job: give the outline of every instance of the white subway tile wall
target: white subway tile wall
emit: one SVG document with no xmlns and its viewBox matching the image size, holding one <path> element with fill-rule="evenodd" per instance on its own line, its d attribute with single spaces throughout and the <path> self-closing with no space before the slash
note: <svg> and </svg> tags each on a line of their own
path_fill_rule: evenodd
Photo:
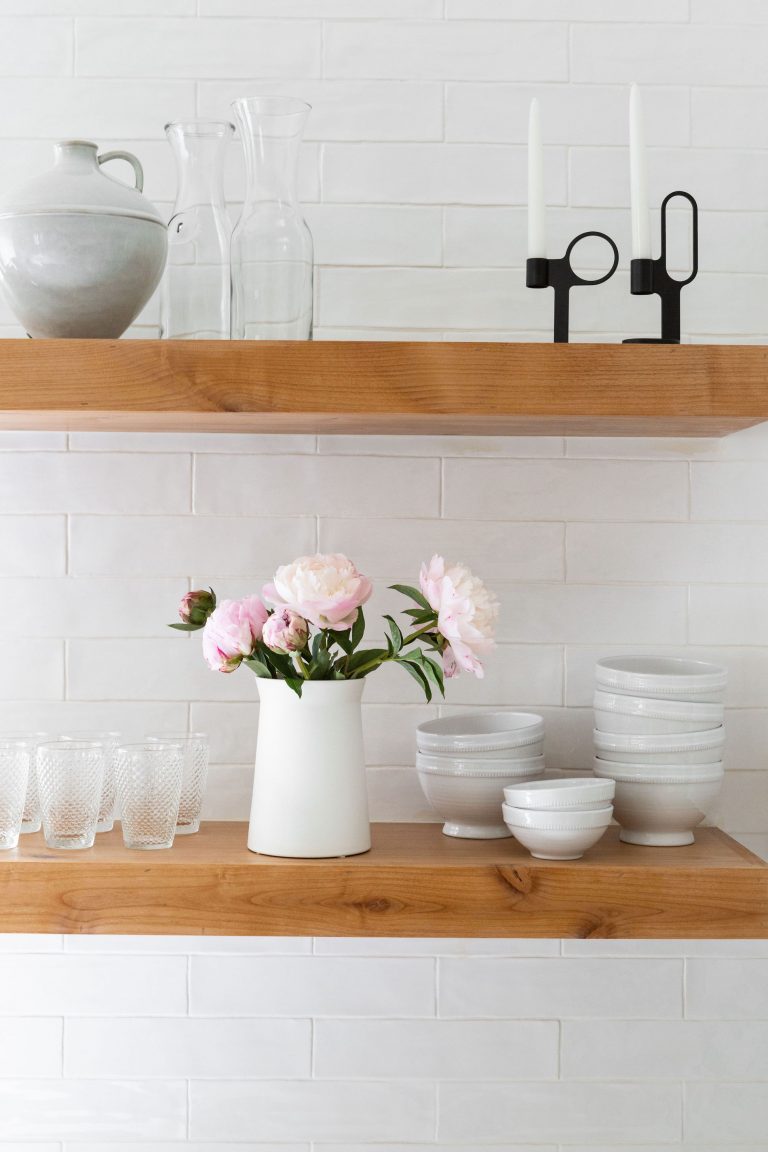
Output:
<svg viewBox="0 0 768 1152">
<path fill-rule="evenodd" d="M 184 591 L 208 583 L 233 596 L 258 588 L 278 563 L 317 548 L 348 551 L 376 583 L 371 617 L 398 606 L 388 583 L 415 579 L 419 563 L 433 549 L 468 561 L 500 593 L 499 645 L 484 679 L 451 682 L 444 711 L 505 705 L 539 709 L 546 717 L 551 765 L 590 768 L 592 667 L 600 654 L 655 650 L 723 661 L 730 668 L 728 780 L 715 819 L 750 842 L 768 829 L 768 427 L 725 440 L 392 437 L 0 432 L 0 729 L 208 730 L 213 746 L 207 817 L 246 818 L 258 711 L 250 674 L 217 677 L 203 666 L 197 641 L 165 630 Z M 768 335 L 768 5 L 760 0 L 369 0 L 0 0 L 0 165 L 4 189 L 45 168 L 53 139 L 82 135 L 141 156 L 148 193 L 168 215 L 177 179 L 162 127 L 169 118 L 225 117 L 235 96 L 269 91 L 302 95 L 314 105 L 300 164 L 300 190 L 316 243 L 318 339 L 549 340 L 551 296 L 524 290 L 527 102 L 535 93 L 542 105 L 552 255 L 583 229 L 607 230 L 621 246 L 622 272 L 606 286 L 572 296 L 574 340 L 612 340 L 658 330 L 658 302 L 628 295 L 627 82 L 645 84 L 652 203 L 679 185 L 698 195 L 701 211 L 701 275 L 682 297 L 686 341 L 763 343 Z M 768 946 L 765 942 L 286 939 L 0 936 L 0 1152 L 411 1152 L 438 1147 L 460 1152 L 764 1151 L 768 1144 Z M 433 820 L 413 772 L 413 726 L 439 711 L 416 698 L 409 679 L 388 668 L 368 684 L 365 714 L 372 810 L 377 819 Z M 234 212 L 242 196 L 243 164 L 233 145 L 225 178 Z M 154 298 L 127 335 L 155 337 L 159 309 Z M 685 227 L 676 213 L 672 262 L 686 267 Z M 3 304 L 0 337 L 24 335 Z M 600 252 L 584 249 L 584 268 L 599 268 Z"/>
</svg>

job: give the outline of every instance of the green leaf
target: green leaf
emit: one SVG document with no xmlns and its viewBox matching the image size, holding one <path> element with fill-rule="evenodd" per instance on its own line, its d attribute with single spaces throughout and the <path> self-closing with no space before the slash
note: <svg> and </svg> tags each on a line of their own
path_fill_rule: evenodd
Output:
<svg viewBox="0 0 768 1152">
<path fill-rule="evenodd" d="M 389 615 L 385 614 L 384 617 L 388 624 L 392 640 L 393 650 L 393 655 L 399 653 L 403 645 L 403 636 L 401 631 L 394 618 Z"/>
<path fill-rule="evenodd" d="M 254 672 L 257 677 L 264 678 L 273 678 L 270 668 L 263 662 L 255 658 L 246 658 L 243 662 Z"/>
<path fill-rule="evenodd" d="M 196 631 L 204 627 L 204 624 L 180 623 L 170 623 L 169 627 L 180 631 L 191 632 Z"/>
<path fill-rule="evenodd" d="M 321 630 L 313 637 L 311 648 L 311 659 L 314 661 L 317 657 L 323 642 L 323 634 Z"/>
<path fill-rule="evenodd" d="M 312 680 L 322 680 L 326 678 L 331 668 L 331 659 L 330 655 L 326 649 L 320 649 L 310 665 L 310 674 L 309 678 Z"/>
<path fill-rule="evenodd" d="M 330 634 L 332 638 L 347 655 L 351 655 L 353 648 L 351 640 L 350 630 L 338 631 L 331 630 Z"/>
<path fill-rule="evenodd" d="M 443 697 L 445 697 L 444 676 L 442 668 L 432 659 L 425 656 L 421 665 L 425 673 L 439 691 Z"/>
<path fill-rule="evenodd" d="M 399 659 L 395 662 L 405 669 L 419 685 L 423 691 L 428 702 L 432 699 L 431 689 L 425 674 L 421 670 L 419 666 L 405 659 Z"/>
<path fill-rule="evenodd" d="M 437 619 L 436 614 L 432 609 L 411 608 L 405 609 L 403 614 L 409 616 L 412 620 L 414 624 L 423 624 Z"/>
<path fill-rule="evenodd" d="M 255 658 L 262 660 L 269 668 L 273 669 L 277 677 L 282 679 L 293 678 L 296 674 L 296 670 L 290 658 L 286 654 L 272 652 L 264 647 L 261 647 L 259 655 Z"/>
<path fill-rule="evenodd" d="M 295 692 L 298 697 L 302 697 L 302 689 L 304 681 L 299 678 L 286 678 L 285 682 L 291 690 Z"/>
<path fill-rule="evenodd" d="M 362 607 L 359 607 L 356 619 L 351 629 L 350 638 L 351 647 L 353 651 L 359 646 L 363 638 L 365 630 L 365 619 Z"/>
<path fill-rule="evenodd" d="M 390 588 L 397 591 L 413 600 L 424 609 L 429 609 L 431 613 L 433 611 L 429 603 L 422 593 L 417 589 L 411 586 L 398 584 L 390 585 Z"/>
</svg>

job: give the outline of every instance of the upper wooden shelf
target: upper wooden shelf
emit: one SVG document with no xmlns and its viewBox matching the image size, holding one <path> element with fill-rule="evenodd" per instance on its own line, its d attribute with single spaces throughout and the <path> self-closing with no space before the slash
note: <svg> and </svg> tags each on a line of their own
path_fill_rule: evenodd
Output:
<svg viewBox="0 0 768 1152">
<path fill-rule="evenodd" d="M 0 341 L 0 427 L 8 429 L 230 431 L 381 434 L 718 436 L 768 420 L 768 346 L 557 345 L 512 343 L 288 342 L 45 341 L 5 340 Z"/>
<path fill-rule="evenodd" d="M 23 837 L 18 850 L 4 852 L 0 861 L 0 932 L 225 935 L 313 935 L 444 937 L 768 938 L 768 864 L 716 829 L 699 829 L 693 847 L 647 848 L 620 844 L 615 827 L 579 862 L 536 861 L 513 840 L 474 841 L 446 838 L 437 824 L 374 824 L 372 851 L 348 859 L 302 860 L 257 856 L 247 851 L 245 823 L 206 823 L 195 837 L 179 838 L 169 852 L 146 853 L 124 850 L 119 830 L 99 836 L 92 850 L 66 853 L 46 849 L 41 834 Z"/>
</svg>

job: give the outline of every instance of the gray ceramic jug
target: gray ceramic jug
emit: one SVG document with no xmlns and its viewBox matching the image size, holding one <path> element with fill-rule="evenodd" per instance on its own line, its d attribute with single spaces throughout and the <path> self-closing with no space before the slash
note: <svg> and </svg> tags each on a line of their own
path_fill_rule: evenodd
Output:
<svg viewBox="0 0 768 1152">
<path fill-rule="evenodd" d="M 154 206 L 142 195 L 143 173 L 138 159 L 128 152 L 110 152 L 99 155 L 96 143 L 70 139 L 56 144 L 54 168 L 0 199 L 0 284 L 11 310 L 30 336 L 38 338 L 117 338 L 129 327 L 151 296 L 163 274 L 167 244 L 165 224 Z M 134 168 L 135 188 L 105 175 L 100 166 L 113 158 L 125 160 Z"/>
</svg>

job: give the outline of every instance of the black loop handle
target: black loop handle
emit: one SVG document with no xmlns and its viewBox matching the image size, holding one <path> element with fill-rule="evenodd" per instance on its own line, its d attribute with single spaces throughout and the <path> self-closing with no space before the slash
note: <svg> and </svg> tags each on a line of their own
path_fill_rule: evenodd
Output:
<svg viewBox="0 0 768 1152">
<path fill-rule="evenodd" d="M 687 285 L 696 277 L 698 270 L 698 206 L 693 196 L 684 191 L 679 190 L 669 193 L 662 202 L 661 209 L 661 263 L 668 277 L 681 287 Z M 678 197 L 687 200 L 691 206 L 692 214 L 692 270 L 689 276 L 682 280 L 669 276 L 667 269 L 667 207 L 670 201 Z"/>
<path fill-rule="evenodd" d="M 563 259 L 567 262 L 570 272 L 572 285 L 598 285 L 610 279 L 617 269 L 619 261 L 619 252 L 616 244 L 610 236 L 598 231 L 587 231 L 575 237 L 568 246 Z M 575 271 L 571 262 L 571 252 L 582 239 L 593 237 L 606 241 L 613 251 L 613 262 L 611 268 L 603 276 L 594 279 L 581 277 Z"/>
</svg>

